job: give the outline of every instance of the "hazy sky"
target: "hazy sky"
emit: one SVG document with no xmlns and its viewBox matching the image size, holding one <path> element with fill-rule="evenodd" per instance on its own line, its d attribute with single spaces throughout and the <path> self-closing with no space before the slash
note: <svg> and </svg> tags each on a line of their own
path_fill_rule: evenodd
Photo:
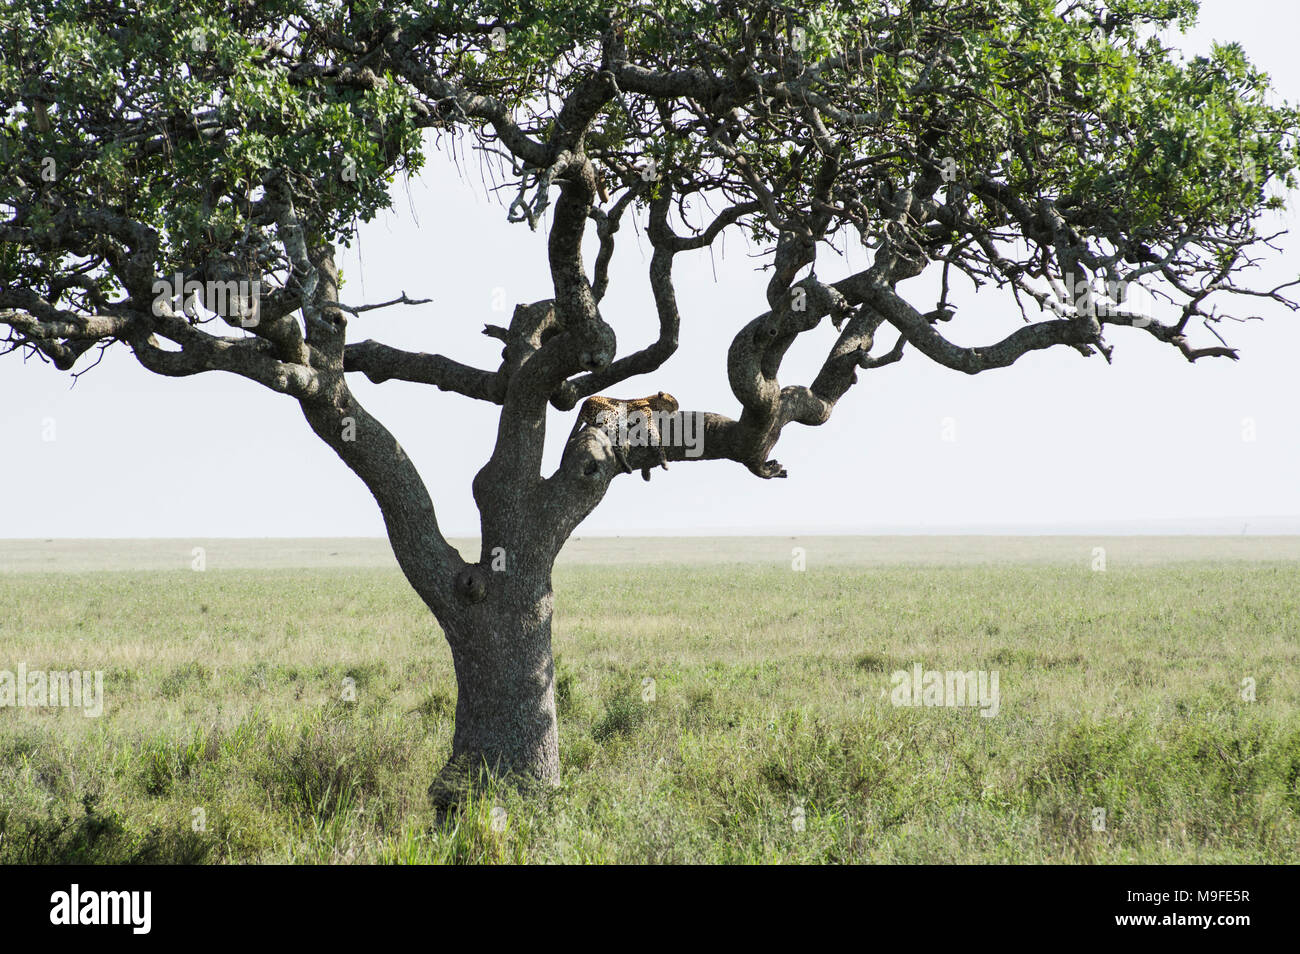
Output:
<svg viewBox="0 0 1300 954">
<path fill-rule="evenodd" d="M 1166 527 L 1300 528 L 1299 318 L 1277 306 L 1259 304 L 1267 320 L 1225 328 L 1242 360 L 1204 359 L 1193 365 L 1140 330 L 1111 329 L 1114 365 L 1066 349 L 1028 355 L 1011 368 L 971 377 L 934 365 L 914 350 L 898 365 L 864 373 L 822 428 L 788 427 L 773 454 L 790 472 L 787 480 L 762 481 L 730 462 L 680 463 L 645 484 L 638 475 L 620 478 L 578 533 L 751 531 L 814 532 L 904 528 L 1105 528 L 1156 520 Z M 0 537 L 382 536 L 382 522 L 364 485 L 309 431 L 294 401 L 227 374 L 167 380 L 144 371 L 122 346 L 76 384 L 46 364 L 0 357 Z M 344 261 L 346 304 L 382 301 L 405 291 L 433 304 L 368 313 L 350 320 L 351 340 L 375 339 L 495 369 L 501 344 L 480 334 L 484 323 L 505 323 L 514 304 L 550 297 L 543 232 L 505 223 L 505 207 L 482 187 L 476 154 L 461 153 L 463 176 L 435 155 L 419 180 L 397 183 L 396 210 L 368 225 Z M 680 255 L 674 266 L 683 321 L 680 351 L 660 372 L 619 385 L 616 397 L 670 390 L 686 408 L 738 414 L 725 374 L 725 351 L 735 331 L 766 308 L 754 250 L 733 234 L 717 254 Z M 426 477 L 444 532 L 469 535 L 478 531 L 469 482 L 490 453 L 497 408 L 428 387 L 397 382 L 376 386 L 354 374 L 349 379 L 360 400 L 392 429 Z M 1293 0 L 1205 0 L 1199 25 L 1180 45 L 1201 52 L 1212 39 L 1240 41 L 1287 101 L 1300 101 L 1300 69 L 1294 49 L 1300 8 Z M 618 333 L 621 354 L 652 341 L 658 328 L 646 278 L 648 245 L 625 224 L 602 312 Z M 1011 299 L 987 291 L 976 301 L 965 295 L 961 316 L 944 330 L 961 344 L 997 341 L 1021 322 Z M 836 338 L 826 322 L 797 342 L 783 368 L 782 384 L 809 383 Z M 1291 237 L 1260 279 L 1275 284 L 1297 277 L 1297 242 Z M 546 472 L 556 464 L 573 415 L 551 411 Z M 931 308 L 936 296 L 925 277 L 899 286 L 919 305 Z M 823 252 L 818 275 L 831 281 L 844 275 Z M 864 253 L 850 251 L 846 269 L 865 265 Z M 1296 230 L 1295 210 L 1275 223 Z"/>
</svg>

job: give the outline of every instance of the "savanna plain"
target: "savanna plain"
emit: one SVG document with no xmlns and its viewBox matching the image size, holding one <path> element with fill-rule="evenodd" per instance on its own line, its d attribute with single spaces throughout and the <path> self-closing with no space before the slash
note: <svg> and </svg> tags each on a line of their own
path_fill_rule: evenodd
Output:
<svg viewBox="0 0 1300 954">
<path fill-rule="evenodd" d="M 1299 537 L 814 537 L 585 538 L 572 541 L 554 572 L 556 677 L 563 778 L 546 791 L 480 790 L 453 816 L 435 815 L 425 791 L 450 752 L 456 692 L 449 649 L 381 540 L 0 541 L 0 670 L 103 670 L 103 715 L 93 719 L 72 708 L 0 707 L 0 863 L 397 863 L 708 862 L 989 863 L 1295 863 L 1300 860 L 1300 551 Z M 894 706 L 892 673 L 925 669 L 998 672 L 1000 701 L 992 718 L 971 707 Z"/>
</svg>

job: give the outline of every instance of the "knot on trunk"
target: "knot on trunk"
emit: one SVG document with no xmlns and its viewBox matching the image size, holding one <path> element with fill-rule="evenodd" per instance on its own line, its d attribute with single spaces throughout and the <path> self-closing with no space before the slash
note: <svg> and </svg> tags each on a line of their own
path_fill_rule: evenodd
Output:
<svg viewBox="0 0 1300 954">
<path fill-rule="evenodd" d="M 483 568 L 477 565 L 472 565 L 466 567 L 458 573 L 454 581 L 455 591 L 460 598 L 470 603 L 479 603 L 485 598 L 487 591 L 487 575 Z"/>
</svg>

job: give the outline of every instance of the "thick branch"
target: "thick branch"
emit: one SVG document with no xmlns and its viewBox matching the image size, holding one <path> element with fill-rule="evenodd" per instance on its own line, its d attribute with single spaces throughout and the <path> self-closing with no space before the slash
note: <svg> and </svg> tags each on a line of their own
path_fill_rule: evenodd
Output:
<svg viewBox="0 0 1300 954">
<path fill-rule="evenodd" d="M 369 339 L 362 342 L 348 344 L 345 349 L 344 371 L 361 372 L 373 383 L 380 383 L 392 379 L 433 385 L 442 390 L 451 391 L 473 398 L 499 404 L 504 400 L 504 379 L 497 374 L 466 365 L 440 355 L 403 351 Z"/>
</svg>

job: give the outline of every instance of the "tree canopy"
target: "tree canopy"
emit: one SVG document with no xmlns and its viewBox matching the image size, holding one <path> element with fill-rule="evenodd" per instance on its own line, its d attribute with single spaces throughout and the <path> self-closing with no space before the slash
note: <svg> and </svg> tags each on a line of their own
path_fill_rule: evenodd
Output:
<svg viewBox="0 0 1300 954">
<path fill-rule="evenodd" d="M 674 255 L 710 245 L 725 229 L 744 229 L 771 252 L 762 346 L 737 347 L 729 374 L 742 405 L 814 424 L 852 381 L 853 370 L 897 359 L 906 343 L 939 363 L 971 373 L 1008 364 L 1027 351 L 1061 343 L 1110 355 L 1104 325 L 1136 325 L 1192 358 L 1236 354 L 1224 341 L 1192 344 L 1196 322 L 1220 322 L 1215 306 L 1236 291 L 1290 304 L 1279 289 L 1242 289 L 1236 280 L 1266 237 L 1254 230 L 1271 182 L 1294 187 L 1296 111 L 1271 103 L 1267 78 L 1232 44 L 1185 63 L 1157 38 L 1158 27 L 1192 22 L 1194 0 L 876 0 L 795 4 L 542 2 L 385 3 L 98 0 L 76 5 L 38 0 L 0 15 L 0 151 L 7 171 L 0 189 L 0 311 L 11 344 L 70 368 L 88 349 L 124 340 L 147 366 L 166 375 L 228 369 L 301 397 L 313 389 L 313 335 L 290 317 L 312 286 L 309 246 L 348 242 L 358 226 L 390 203 L 392 177 L 452 135 L 471 135 L 518 189 L 508 215 L 536 227 L 551 213 L 552 266 L 576 250 L 589 219 L 603 242 L 592 276 L 554 268 L 560 317 L 596 326 L 617 230 L 629 207 L 645 219 L 656 253 L 650 276 L 663 331 L 653 346 L 615 359 L 612 334 L 597 334 L 587 375 L 558 378 L 550 397 L 560 408 L 632 374 L 652 370 L 675 349 L 678 320 L 670 275 Z M 154 279 L 176 273 L 192 278 L 243 276 L 261 281 L 260 321 L 234 339 L 155 307 Z M 935 328 L 957 308 L 957 276 L 1014 291 L 1028 323 L 984 349 L 955 346 Z M 504 402 L 503 374 L 361 344 L 348 345 L 347 365 L 380 378 L 414 375 L 474 397 Z M 771 394 L 775 369 L 790 341 L 829 313 L 842 333 L 812 387 Z M 871 267 L 826 284 L 815 277 L 818 254 L 854 234 L 875 253 Z M 943 269 L 944 299 L 914 308 L 895 287 L 931 265 Z M 1126 312 L 1122 298 L 1136 281 L 1172 307 L 1170 320 Z M 875 332 L 886 322 L 899 332 L 896 347 L 872 355 Z M 556 189 L 591 192 L 591 202 L 552 203 Z"/>
</svg>

